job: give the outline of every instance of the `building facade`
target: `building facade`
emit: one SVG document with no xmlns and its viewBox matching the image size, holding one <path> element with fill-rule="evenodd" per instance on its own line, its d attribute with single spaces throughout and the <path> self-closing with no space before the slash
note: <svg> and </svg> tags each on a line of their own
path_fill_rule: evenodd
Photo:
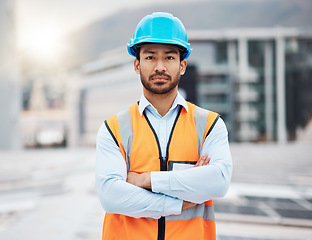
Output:
<svg viewBox="0 0 312 240">
<path fill-rule="evenodd" d="M 189 31 L 189 38 L 193 51 L 188 61 L 188 69 L 180 82 L 180 92 L 185 95 L 186 99 L 204 108 L 220 113 L 228 128 L 230 141 L 241 142 L 276 141 L 285 142 L 296 139 L 297 132 L 306 126 L 312 117 L 312 63 L 312 30 L 289 28 L 272 28 L 258 29 L 236 29 L 205 31 Z M 101 59 L 85 65 L 79 78 L 78 99 L 79 104 L 78 109 L 80 120 L 75 131 L 79 133 L 80 143 L 94 144 L 97 130 L 102 121 L 119 110 L 124 109 L 140 98 L 141 90 L 139 76 L 134 73 L 133 66 L 133 59 L 127 55 L 126 48 L 122 48 L 105 54 Z"/>
<path fill-rule="evenodd" d="M 198 67 L 197 103 L 201 106 L 220 112 L 223 116 L 229 129 L 231 140 L 240 142 L 259 141 L 273 141 L 284 142 L 296 139 L 296 131 L 305 127 L 312 116 L 312 84 L 310 80 L 312 76 L 312 31 L 286 28 L 270 28 L 268 29 L 237 29 L 210 31 L 191 31 L 189 35 L 191 43 L 194 49 L 193 56 L 188 61 Z"/>
</svg>

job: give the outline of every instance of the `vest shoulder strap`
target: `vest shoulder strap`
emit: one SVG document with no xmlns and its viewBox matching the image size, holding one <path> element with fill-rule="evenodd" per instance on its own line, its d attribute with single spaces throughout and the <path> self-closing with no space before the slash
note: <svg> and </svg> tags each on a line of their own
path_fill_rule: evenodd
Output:
<svg viewBox="0 0 312 240">
<path fill-rule="evenodd" d="M 198 139 L 198 145 L 200 149 L 202 147 L 205 140 L 208 136 L 212 130 L 220 116 L 218 113 L 201 108 L 197 106 L 196 105 L 194 116 L 196 128 Z"/>
<path fill-rule="evenodd" d="M 120 149 L 125 160 L 127 164 L 127 168 L 129 171 L 130 165 L 130 156 L 132 144 L 133 136 L 133 129 L 131 116 L 130 111 L 134 111 L 136 107 L 137 109 L 138 104 L 135 104 L 128 109 L 118 113 L 112 117 L 105 121 L 106 126 L 112 137 Z"/>
</svg>

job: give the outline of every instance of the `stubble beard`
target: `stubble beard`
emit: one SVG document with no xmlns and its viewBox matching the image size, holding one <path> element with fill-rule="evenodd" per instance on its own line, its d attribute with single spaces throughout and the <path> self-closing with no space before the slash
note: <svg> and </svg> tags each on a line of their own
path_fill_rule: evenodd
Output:
<svg viewBox="0 0 312 240">
<path fill-rule="evenodd" d="M 147 81 L 146 78 L 141 73 L 140 75 L 142 84 L 146 90 L 147 89 L 150 92 L 154 94 L 166 94 L 170 92 L 174 89 L 176 88 L 176 87 L 179 83 L 180 79 L 180 75 L 178 74 L 173 78 L 173 82 L 171 76 L 163 73 L 154 74 L 148 77 L 150 78 Z M 154 84 L 152 78 L 155 76 L 165 76 L 167 77 L 170 84 L 166 87 L 162 88 L 163 85 L 167 84 L 167 80 L 166 82 L 155 82 Z"/>
</svg>

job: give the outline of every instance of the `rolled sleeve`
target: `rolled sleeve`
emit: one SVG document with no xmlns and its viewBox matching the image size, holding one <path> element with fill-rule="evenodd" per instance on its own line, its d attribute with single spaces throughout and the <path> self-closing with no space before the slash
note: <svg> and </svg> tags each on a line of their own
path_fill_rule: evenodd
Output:
<svg viewBox="0 0 312 240">
<path fill-rule="evenodd" d="M 177 215 L 181 214 L 182 206 L 183 202 L 184 201 L 180 199 L 167 196 L 165 196 L 164 207 L 164 208 L 163 212 L 168 213 L 170 213 L 170 215 Z"/>
<path fill-rule="evenodd" d="M 151 183 L 152 191 L 156 193 L 162 193 L 171 189 L 170 182 L 170 172 L 166 172 L 165 171 L 161 172 L 151 172 Z"/>
</svg>

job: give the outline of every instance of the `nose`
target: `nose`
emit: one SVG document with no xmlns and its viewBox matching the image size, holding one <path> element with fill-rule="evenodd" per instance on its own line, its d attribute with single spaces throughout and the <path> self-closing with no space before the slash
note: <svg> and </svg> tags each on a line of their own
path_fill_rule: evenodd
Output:
<svg viewBox="0 0 312 240">
<path fill-rule="evenodd" d="M 156 72 L 164 72 L 166 71 L 166 67 L 163 61 L 162 60 L 158 60 L 156 63 L 154 70 Z"/>
</svg>

